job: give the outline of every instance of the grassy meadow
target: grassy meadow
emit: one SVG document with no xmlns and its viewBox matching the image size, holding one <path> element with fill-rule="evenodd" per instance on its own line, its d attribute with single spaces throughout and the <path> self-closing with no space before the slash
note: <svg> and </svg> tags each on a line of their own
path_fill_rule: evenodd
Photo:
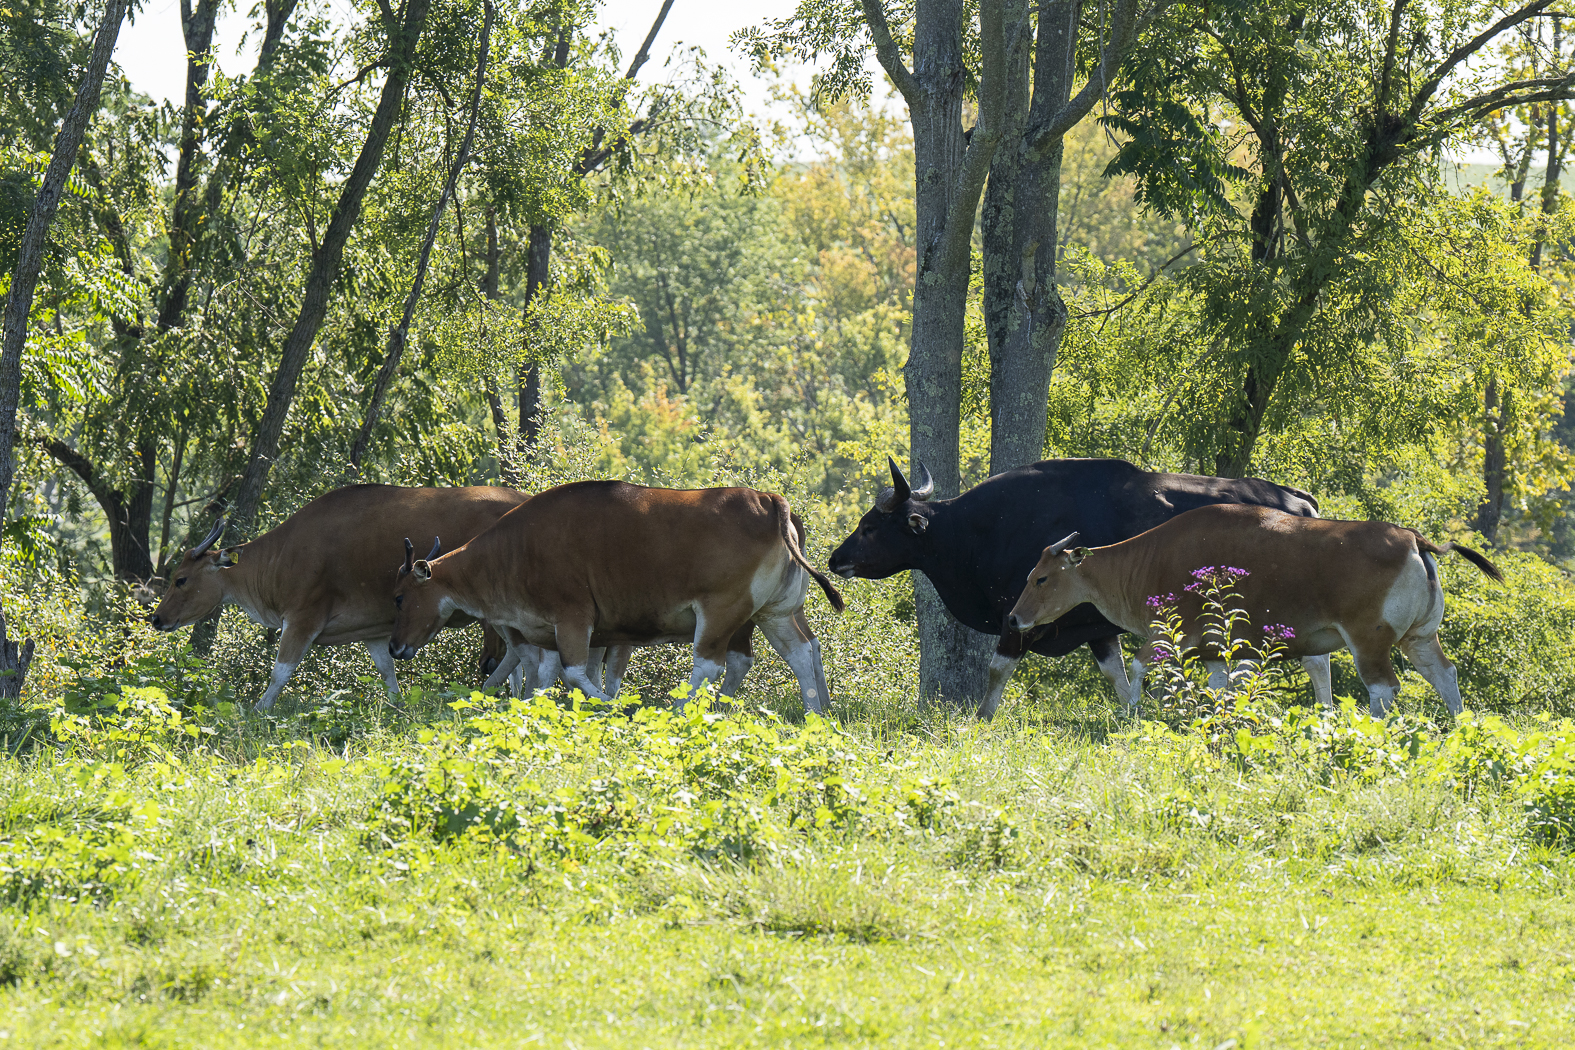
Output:
<svg viewBox="0 0 1575 1050">
<path fill-rule="evenodd" d="M 686 668 L 678 648 L 640 652 L 631 682 L 648 701 L 636 711 L 596 711 L 571 697 L 487 698 L 462 685 L 474 640 L 460 633 L 439 644 L 398 709 L 381 699 L 364 654 L 349 648 L 318 653 L 270 719 L 237 702 L 266 667 L 265 640 L 230 614 L 210 663 L 135 625 L 99 644 L 142 653 L 109 665 L 57 646 L 29 706 L 9 712 L 0 777 L 0 1044 L 20 1046 L 690 1047 L 695 1046 L 1568 1046 L 1575 1041 L 1575 864 L 1575 726 L 1550 716 L 1487 715 L 1444 726 L 1418 677 L 1408 674 L 1399 714 L 1375 722 L 1350 703 L 1332 716 L 1306 710 L 1298 681 L 1271 672 L 1229 702 L 1190 685 L 1134 722 L 1118 717 L 1086 655 L 1028 668 L 993 724 L 912 706 L 911 633 L 873 615 L 816 620 L 834 661 L 835 719 L 804 718 L 785 667 L 762 658 L 735 708 L 701 698 L 677 715 L 663 694 Z M 35 594 L 9 600 L 38 623 L 63 612 Z M 896 589 L 854 583 L 866 605 Z"/>
</svg>

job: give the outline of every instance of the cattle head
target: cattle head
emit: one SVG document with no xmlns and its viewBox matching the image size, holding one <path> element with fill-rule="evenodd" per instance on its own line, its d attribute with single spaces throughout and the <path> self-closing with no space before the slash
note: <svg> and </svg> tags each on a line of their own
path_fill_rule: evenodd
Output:
<svg viewBox="0 0 1575 1050">
<path fill-rule="evenodd" d="M 405 560 L 399 571 L 393 597 L 396 608 L 395 622 L 389 645 L 389 653 L 397 659 L 409 659 L 438 633 L 455 611 L 455 606 L 445 587 L 439 579 L 434 579 L 434 563 L 441 551 L 440 538 L 436 540 L 427 558 L 416 560 L 411 539 L 405 538 Z"/>
<path fill-rule="evenodd" d="M 226 521 L 221 518 L 207 537 L 195 547 L 187 552 L 181 562 L 169 571 L 169 587 L 148 621 L 155 629 L 168 632 L 201 620 L 217 610 L 226 600 L 228 580 L 224 577 L 240 562 L 240 548 L 211 550 L 225 529 Z"/>
<path fill-rule="evenodd" d="M 855 531 L 831 555 L 829 566 L 833 572 L 846 578 L 855 577 L 881 579 L 922 564 L 926 549 L 924 538 L 935 510 L 928 502 L 934 490 L 934 481 L 921 462 L 916 476 L 917 486 L 911 486 L 894 461 L 887 457 L 893 485 L 880 493 L 873 508 L 862 517 Z"/>
<path fill-rule="evenodd" d="M 1084 547 L 1070 547 L 1079 534 L 1075 532 L 1046 548 L 1028 578 L 1027 584 L 1007 617 L 1007 627 L 1022 631 L 1056 620 L 1087 600 L 1085 584 L 1076 570 L 1090 551 Z"/>
</svg>

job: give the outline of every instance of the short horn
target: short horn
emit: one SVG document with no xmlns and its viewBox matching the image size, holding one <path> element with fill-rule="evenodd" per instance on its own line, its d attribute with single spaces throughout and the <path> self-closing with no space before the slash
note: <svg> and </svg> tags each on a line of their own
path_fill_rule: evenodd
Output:
<svg viewBox="0 0 1575 1050">
<path fill-rule="evenodd" d="M 209 549 L 221 536 L 227 524 L 227 520 L 222 516 L 203 541 L 190 552 L 190 557 L 199 557 L 206 553 Z"/>
<path fill-rule="evenodd" d="M 403 571 L 407 573 L 413 568 L 414 560 L 414 549 L 412 541 L 407 536 L 404 540 L 405 556 Z"/>
<path fill-rule="evenodd" d="M 425 560 L 430 562 L 438 557 L 441 551 L 441 541 L 440 537 L 435 537 L 433 545 Z"/>
<path fill-rule="evenodd" d="M 911 489 L 911 498 L 920 501 L 924 501 L 930 498 L 934 490 L 934 480 L 921 460 L 917 465 L 917 486 Z"/>
<path fill-rule="evenodd" d="M 1051 555 L 1057 555 L 1062 553 L 1077 540 L 1081 533 L 1075 531 L 1063 539 L 1051 545 L 1045 553 Z"/>
</svg>

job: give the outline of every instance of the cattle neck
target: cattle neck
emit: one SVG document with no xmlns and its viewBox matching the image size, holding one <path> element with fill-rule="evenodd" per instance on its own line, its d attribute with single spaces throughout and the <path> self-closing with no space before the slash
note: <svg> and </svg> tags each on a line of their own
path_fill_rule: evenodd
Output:
<svg viewBox="0 0 1575 1050">
<path fill-rule="evenodd" d="M 1146 586 L 1142 581 L 1152 577 L 1144 571 L 1152 553 L 1148 545 L 1129 540 L 1122 543 L 1091 549 L 1075 570 L 1088 600 L 1107 619 L 1127 631 L 1142 637 L 1148 637 L 1153 613 L 1146 604 L 1149 595 L 1142 593 Z"/>
<path fill-rule="evenodd" d="M 979 571 L 979 548 L 956 504 L 968 494 L 960 496 L 949 499 L 928 501 L 920 505 L 928 510 L 926 528 L 919 538 L 921 554 L 914 564 L 904 567 L 923 572 L 935 587 L 943 602 L 949 605 L 955 600 L 967 605 L 977 587 L 976 579 Z"/>
</svg>

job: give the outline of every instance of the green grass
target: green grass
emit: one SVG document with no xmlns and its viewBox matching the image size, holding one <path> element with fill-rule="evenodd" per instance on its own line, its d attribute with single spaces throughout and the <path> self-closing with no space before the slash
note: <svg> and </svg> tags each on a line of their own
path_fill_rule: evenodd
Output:
<svg viewBox="0 0 1575 1050">
<path fill-rule="evenodd" d="M 870 705 L 840 731 L 783 724 L 762 713 L 683 720 L 648 714 L 635 723 L 551 708 L 450 710 L 429 693 L 403 717 L 361 707 L 351 731 L 324 732 L 320 721 L 174 716 L 156 701 L 56 726 L 58 743 L 0 761 L 0 878 L 11 897 L 0 916 L 0 1043 L 19 1046 L 1156 1046 L 1566 1046 L 1575 1044 L 1575 925 L 1569 856 L 1527 827 L 1528 766 L 1504 742 L 1525 741 L 1529 756 L 1562 746 L 1535 724 L 1442 734 L 1404 718 L 1382 730 L 1348 714 L 1321 730 L 1259 727 L 1280 750 L 1250 763 L 1201 732 L 1056 717 L 1058 709 L 1025 705 L 992 726 Z"/>
</svg>

